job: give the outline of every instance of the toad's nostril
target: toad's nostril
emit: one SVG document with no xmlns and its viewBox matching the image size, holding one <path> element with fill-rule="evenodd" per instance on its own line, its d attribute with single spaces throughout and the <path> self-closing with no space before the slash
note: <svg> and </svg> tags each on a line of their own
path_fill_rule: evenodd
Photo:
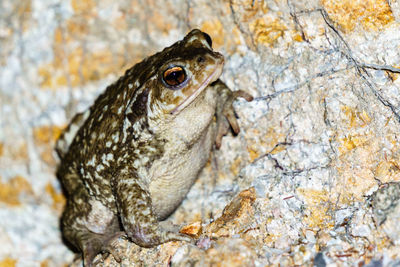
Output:
<svg viewBox="0 0 400 267">
<path fill-rule="evenodd" d="M 204 62 L 205 60 L 205 58 L 201 56 L 200 55 L 197 59 L 197 62 L 200 63 Z"/>
</svg>

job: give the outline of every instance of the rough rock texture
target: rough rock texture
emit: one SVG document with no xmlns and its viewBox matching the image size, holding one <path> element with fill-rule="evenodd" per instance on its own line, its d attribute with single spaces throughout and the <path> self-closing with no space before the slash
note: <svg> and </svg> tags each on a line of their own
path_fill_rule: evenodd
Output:
<svg viewBox="0 0 400 267">
<path fill-rule="evenodd" d="M 251 104 L 240 100 L 235 103 L 242 131 L 236 138 L 229 136 L 224 138 L 221 150 L 213 153 L 207 166 L 181 206 L 169 219 L 174 223 L 186 225 L 183 231 L 200 237 L 197 246 L 174 241 L 148 250 L 124 240 L 118 242 L 124 266 L 167 266 L 196 266 L 335 265 L 399 266 L 400 262 L 400 203 L 399 199 L 400 165 L 400 81 L 399 77 L 400 57 L 400 2 L 383 0 L 259 1 L 242 0 L 220 1 L 200 0 L 196 1 L 26 0 L 1 0 L 0 8 L 0 266 L 59 266 L 73 261 L 73 254 L 62 242 L 57 221 L 65 201 L 54 174 L 57 162 L 53 149 L 54 141 L 73 115 L 86 108 L 103 89 L 136 62 L 181 38 L 192 28 L 199 28 L 209 33 L 213 39 L 215 49 L 226 55 L 226 64 L 222 79 L 233 89 L 243 89 L 257 97 Z M 111 256 L 103 264 L 118 265 Z"/>
</svg>

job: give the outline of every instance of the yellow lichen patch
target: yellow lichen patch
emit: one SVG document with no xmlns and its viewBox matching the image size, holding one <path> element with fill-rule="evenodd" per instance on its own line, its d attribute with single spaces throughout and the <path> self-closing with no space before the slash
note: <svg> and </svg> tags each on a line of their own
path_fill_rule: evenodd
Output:
<svg viewBox="0 0 400 267">
<path fill-rule="evenodd" d="M 248 147 L 249 156 L 250 158 L 250 162 L 252 162 L 260 156 L 259 152 L 256 150 L 250 147 L 249 149 Z"/>
<path fill-rule="evenodd" d="M 47 259 L 45 260 L 40 263 L 40 267 L 48 267 L 49 266 L 49 262 Z"/>
<path fill-rule="evenodd" d="M 231 171 L 234 175 L 235 176 L 239 173 L 240 167 L 242 161 L 240 157 L 236 158 L 231 166 Z"/>
<path fill-rule="evenodd" d="M 128 31 L 129 24 L 127 22 L 126 14 L 125 12 L 121 12 L 119 16 L 118 16 L 111 22 L 114 29 L 117 29 L 122 32 Z"/>
<path fill-rule="evenodd" d="M 76 13 L 87 13 L 93 10 L 96 6 L 96 4 L 94 0 L 72 0 L 71 3 L 71 5 L 73 9 Z"/>
<path fill-rule="evenodd" d="M 233 39 L 232 37 L 233 42 L 235 45 L 235 47 L 242 44 L 241 38 L 241 34 L 239 29 L 236 26 L 234 29 L 233 27 L 232 34 Z"/>
<path fill-rule="evenodd" d="M 0 267 L 15 267 L 17 262 L 17 260 L 16 259 L 12 259 L 12 258 L 7 257 L 1 260 L 0 261 Z"/>
<path fill-rule="evenodd" d="M 379 155 L 382 148 L 381 140 L 376 135 L 372 128 L 368 127 L 372 120 L 369 114 L 364 110 L 360 111 L 348 106 L 341 107 L 343 116 L 342 123 L 345 127 L 336 135 L 336 139 L 339 144 L 338 150 L 340 154 L 335 165 L 338 174 L 335 187 L 341 192 L 335 192 L 340 194 L 343 200 L 349 201 L 360 200 L 372 187 L 376 185 L 376 181 L 374 175 L 376 171 L 377 162 L 381 159 Z M 379 170 L 381 174 L 385 172 L 384 168 Z"/>
<path fill-rule="evenodd" d="M 284 145 L 278 145 L 269 153 L 274 154 L 276 154 L 280 152 L 285 150 L 286 148 L 286 146 Z"/>
<path fill-rule="evenodd" d="M 263 0 L 259 1 L 249 0 L 235 0 L 230 2 L 232 3 L 232 6 L 239 8 L 243 8 L 244 11 L 242 20 L 243 22 L 247 22 L 251 19 L 255 17 L 256 15 L 261 14 L 261 15 L 265 14 L 269 11 L 268 6 L 268 4 Z"/>
<path fill-rule="evenodd" d="M 0 157 L 3 155 L 4 151 L 4 144 L 0 142 Z"/>
<path fill-rule="evenodd" d="M 335 188 L 338 188 L 340 195 L 346 195 L 353 200 L 361 200 L 366 193 L 374 186 L 377 184 L 374 175 L 374 171 L 376 164 L 377 153 L 379 152 L 380 148 L 379 141 L 371 135 L 371 136 L 366 135 L 365 137 L 370 139 L 361 146 L 357 145 L 350 153 L 342 153 L 335 164 L 338 175 L 336 182 Z"/>
<path fill-rule="evenodd" d="M 271 232 L 269 232 L 265 234 L 263 238 L 263 243 L 269 246 L 273 246 L 275 242 L 282 238 L 283 233 L 278 233 L 280 232 L 275 233 Z"/>
<path fill-rule="evenodd" d="M 38 151 L 43 161 L 50 165 L 54 165 L 55 164 L 55 160 L 53 156 L 53 151 L 55 142 L 58 138 L 62 132 L 62 128 L 58 126 L 48 126 L 47 125 L 43 126 L 37 127 L 33 129 L 33 134 L 35 142 L 39 150 Z"/>
<path fill-rule="evenodd" d="M 151 32 L 160 31 L 167 35 L 174 27 L 170 20 L 166 19 L 166 17 L 156 10 L 153 10 L 153 17 L 152 15 L 149 19 L 149 24 L 151 25 L 149 31 Z"/>
<path fill-rule="evenodd" d="M 300 42 L 304 41 L 302 35 L 298 33 L 295 33 L 292 37 L 294 41 L 299 42 Z"/>
<path fill-rule="evenodd" d="M 202 232 L 202 227 L 201 220 L 190 224 L 186 225 L 181 228 L 180 233 L 186 234 L 196 238 L 200 238 L 199 237 Z"/>
<path fill-rule="evenodd" d="M 55 29 L 54 34 L 54 40 L 52 48 L 54 57 L 52 61 L 39 66 L 38 73 L 41 80 L 40 84 L 42 88 L 50 88 L 55 89 L 67 85 L 72 87 L 81 86 L 89 82 L 99 80 L 116 71 L 122 71 L 128 64 L 132 64 L 132 57 L 126 58 L 127 53 L 131 54 L 140 53 L 133 49 L 128 45 L 114 45 L 107 47 L 100 47 L 94 48 L 83 42 L 90 35 L 97 34 L 97 29 L 86 22 L 88 19 L 95 18 L 96 5 L 95 1 L 91 0 L 80 1 L 74 0 L 71 4 L 76 14 L 73 16 L 62 25 Z"/>
<path fill-rule="evenodd" d="M 241 4 L 243 5 L 245 10 L 248 14 L 246 15 L 251 16 L 252 14 L 254 15 L 258 13 L 266 14 L 269 10 L 268 5 L 264 0 L 259 1 L 249 0 L 243 0 Z M 236 1 L 234 2 L 238 2 L 240 1 Z"/>
<path fill-rule="evenodd" d="M 95 81 L 105 77 L 110 74 L 115 72 L 115 70 L 122 70 L 126 62 L 124 59 L 123 55 L 113 55 L 111 51 L 107 50 L 93 51 L 84 51 L 82 47 L 78 47 L 69 53 L 66 58 L 62 59 L 63 53 L 57 55 L 54 61 L 39 68 L 39 74 L 42 79 L 41 86 L 44 87 L 56 88 L 60 86 L 65 86 L 68 82 L 72 87 L 83 85 L 87 82 L 91 81 Z M 57 62 L 66 62 L 66 67 L 65 67 Z"/>
<path fill-rule="evenodd" d="M 397 78 L 398 78 L 400 74 L 389 71 L 385 71 L 387 76 L 393 81 L 397 80 Z M 400 66 L 396 65 L 394 65 L 392 66 L 398 69 L 400 69 Z"/>
<path fill-rule="evenodd" d="M 255 190 L 252 186 L 250 189 L 244 190 L 237 196 L 225 207 L 221 216 L 212 223 L 206 227 L 205 231 L 208 235 L 219 236 L 223 236 L 228 235 L 232 233 L 232 229 L 236 229 L 237 234 L 242 230 L 244 225 L 248 225 L 254 213 L 253 204 L 256 198 Z"/>
<path fill-rule="evenodd" d="M 226 38 L 225 39 L 225 34 L 223 26 L 220 20 L 216 19 L 215 20 L 209 21 L 204 22 L 201 27 L 201 30 L 209 34 L 211 37 L 213 41 L 213 47 L 216 48 L 223 46 L 225 42 Z"/>
<path fill-rule="evenodd" d="M 330 17 L 341 30 L 347 33 L 353 31 L 358 24 L 360 24 L 367 30 L 377 30 L 381 29 L 386 25 L 395 20 L 387 0 L 343 0 L 339 1 L 335 0 L 321 0 L 322 5 L 328 13 Z"/>
<path fill-rule="evenodd" d="M 32 5 L 31 0 L 20 0 L 18 5 L 16 5 L 16 9 L 17 7 L 16 13 L 20 16 L 26 16 L 26 15 L 31 13 L 32 11 Z"/>
<path fill-rule="evenodd" d="M 21 0 L 16 2 L 17 4 L 13 7 L 15 7 L 13 14 L 18 16 L 19 18 L 19 24 L 23 31 L 25 31 L 29 28 L 30 24 L 29 22 L 30 22 L 32 15 L 32 4 L 31 0 Z"/>
<path fill-rule="evenodd" d="M 266 133 L 261 133 L 259 129 L 254 129 L 248 130 L 249 135 L 251 135 L 254 139 L 248 141 L 249 143 L 248 150 L 251 163 L 252 162 L 262 155 L 266 153 L 266 152 L 274 154 L 278 153 L 286 148 L 284 145 L 276 145 L 284 141 L 285 136 L 280 130 L 273 127 L 269 127 L 266 131 Z"/>
<path fill-rule="evenodd" d="M 71 19 L 66 22 L 66 29 L 69 34 L 74 36 L 76 38 L 81 38 L 88 34 L 89 32 L 89 28 L 88 24 L 81 20 L 75 19 Z M 55 39 L 59 44 L 62 40 L 61 32 L 59 30 Z"/>
<path fill-rule="evenodd" d="M 25 193 L 33 195 L 33 191 L 31 186 L 29 182 L 24 178 L 21 176 L 16 176 L 8 181 L 7 183 L 2 183 L 0 179 L 0 202 L 6 203 L 7 205 L 16 206 L 21 204 L 19 198 L 20 193 Z"/>
<path fill-rule="evenodd" d="M 26 160 L 28 159 L 28 150 L 27 145 L 25 141 L 21 141 L 12 145 L 6 144 L 4 146 L 4 153 L 8 156 L 13 160 L 15 161 Z"/>
<path fill-rule="evenodd" d="M 250 23 L 249 27 L 254 36 L 254 40 L 255 40 L 257 44 L 262 44 L 266 46 L 273 46 L 277 42 L 278 38 L 282 37 L 287 28 L 281 21 L 277 19 L 267 18 L 258 18 Z"/>
<path fill-rule="evenodd" d="M 375 178 L 379 180 L 383 183 L 393 182 L 396 181 L 396 182 L 400 181 L 400 171 L 399 160 L 384 160 L 379 163 L 375 170 L 374 175 L 375 173 Z"/>
<path fill-rule="evenodd" d="M 372 134 L 366 127 L 371 123 L 372 119 L 365 110 L 358 111 L 351 107 L 347 106 L 343 106 L 341 109 L 343 113 L 345 118 L 344 123 L 349 131 L 347 131 L 345 136 L 340 138 L 338 137 L 339 142 L 341 145 L 339 148 L 339 150 L 342 154 L 350 151 L 357 147 L 364 145 L 371 138 L 370 135 Z M 366 128 L 360 133 L 358 130 L 362 128 Z"/>
<path fill-rule="evenodd" d="M 48 183 L 45 188 L 45 191 L 52 197 L 53 203 L 52 207 L 56 210 L 61 212 L 63 208 L 65 205 L 66 200 L 64 196 L 61 192 L 57 192 L 53 186 L 49 183 Z"/>
<path fill-rule="evenodd" d="M 311 228 L 317 227 L 326 229 L 334 227 L 334 221 L 332 217 L 329 213 L 329 209 L 333 204 L 330 194 L 325 190 L 306 189 L 302 188 L 298 188 L 297 193 L 303 196 L 307 204 L 306 210 L 309 211 L 308 215 L 303 218 L 304 223 L 305 223 Z"/>
<path fill-rule="evenodd" d="M 80 46 L 70 54 L 68 58 L 68 69 L 71 81 L 72 86 L 76 86 L 82 84 L 86 81 L 91 81 L 98 80 L 103 77 L 113 72 L 115 68 L 109 66 L 113 66 L 113 60 L 118 60 L 118 57 L 114 58 L 111 52 L 107 50 L 92 52 L 86 54 Z M 121 67 L 122 63 L 118 66 Z"/>
<path fill-rule="evenodd" d="M 352 150 L 357 147 L 361 146 L 367 143 L 368 141 L 368 135 L 353 135 L 349 134 L 349 135 L 344 137 L 341 139 L 340 140 L 341 146 L 339 147 L 339 151 L 343 154 L 348 152 Z"/>
<path fill-rule="evenodd" d="M 58 139 L 62 131 L 62 128 L 58 126 L 48 126 L 47 125 L 43 126 L 37 127 L 33 129 L 33 134 L 36 142 L 42 144 L 47 144 L 53 142 Z"/>
<path fill-rule="evenodd" d="M 267 131 L 263 138 L 263 142 L 264 142 L 269 145 L 267 146 L 273 148 L 280 142 L 283 142 L 285 137 L 285 136 L 279 128 L 277 129 L 273 127 L 269 127 L 267 130 Z"/>
<path fill-rule="evenodd" d="M 351 128 L 360 127 L 364 127 L 370 124 L 371 120 L 372 120 L 368 114 L 365 110 L 360 111 L 356 111 L 354 108 L 347 106 L 342 106 L 341 108 L 344 113 L 348 119 L 349 123 L 348 127 Z"/>
</svg>

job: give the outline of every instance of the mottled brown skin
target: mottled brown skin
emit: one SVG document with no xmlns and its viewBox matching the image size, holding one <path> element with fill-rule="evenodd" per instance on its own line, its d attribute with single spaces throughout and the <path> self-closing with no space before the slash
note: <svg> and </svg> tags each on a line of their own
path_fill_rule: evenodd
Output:
<svg viewBox="0 0 400 267">
<path fill-rule="evenodd" d="M 61 159 L 58 173 L 67 194 L 67 204 L 62 217 L 62 228 L 65 238 L 83 252 L 85 266 L 91 266 L 96 255 L 101 252 L 108 252 L 113 254 L 116 260 L 120 260 L 113 250 L 113 241 L 120 236 L 126 236 L 140 247 L 151 247 L 173 240 L 192 241 L 189 237 L 183 234 L 163 229 L 159 223 L 173 212 L 186 195 L 208 158 L 214 142 L 220 147 L 222 136 L 227 133 L 230 127 L 237 133 L 239 129 L 232 106 L 233 100 L 239 96 L 251 101 L 252 97 L 242 91 L 233 92 L 218 79 L 222 71 L 224 60 L 222 55 L 212 50 L 210 36 L 198 30 L 193 30 L 182 40 L 135 65 L 101 95 L 97 99 L 88 111 L 77 115 L 57 143 L 57 151 Z M 174 71 L 172 76 L 167 75 Z"/>
</svg>

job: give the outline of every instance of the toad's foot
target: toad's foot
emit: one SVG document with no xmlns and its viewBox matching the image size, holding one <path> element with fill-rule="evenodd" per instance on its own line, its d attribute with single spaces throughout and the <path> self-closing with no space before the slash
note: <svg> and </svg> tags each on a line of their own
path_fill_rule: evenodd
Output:
<svg viewBox="0 0 400 267">
<path fill-rule="evenodd" d="M 156 224 L 152 227 L 142 227 L 138 228 L 129 236 L 132 241 L 138 245 L 142 247 L 153 247 L 167 242 L 174 241 L 183 241 L 191 243 L 194 243 L 194 239 L 187 235 L 177 232 L 167 231 L 158 227 L 157 228 L 158 224 Z"/>
<path fill-rule="evenodd" d="M 118 239 L 125 236 L 125 232 L 118 232 L 111 234 L 107 235 L 91 234 L 87 236 L 87 238 L 82 243 L 83 249 L 82 247 L 84 262 L 84 267 L 90 267 L 97 264 L 99 261 L 94 262 L 95 257 L 100 253 L 104 253 L 103 259 L 110 254 L 112 255 L 117 262 L 121 262 L 121 258 L 116 251 L 115 247 Z"/>
<path fill-rule="evenodd" d="M 224 93 L 228 94 L 228 95 L 222 107 L 222 112 L 217 113 L 217 128 L 216 143 L 216 147 L 218 150 L 221 146 L 222 141 L 222 137 L 227 134 L 231 126 L 234 133 L 237 134 L 241 131 L 235 115 L 235 111 L 232 104 L 236 98 L 241 97 L 248 101 L 252 101 L 253 97 L 249 94 L 244 91 L 240 90 L 232 92 L 227 87 Z"/>
</svg>

